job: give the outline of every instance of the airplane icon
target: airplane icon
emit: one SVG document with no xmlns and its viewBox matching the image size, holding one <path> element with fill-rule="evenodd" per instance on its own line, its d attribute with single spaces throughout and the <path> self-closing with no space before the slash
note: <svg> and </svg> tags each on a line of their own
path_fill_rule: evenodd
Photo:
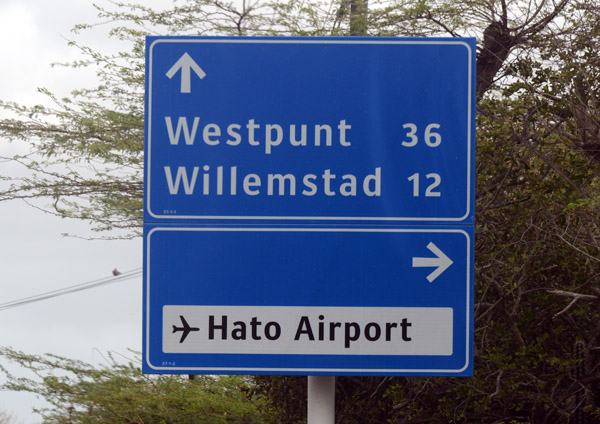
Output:
<svg viewBox="0 0 600 424">
<path fill-rule="evenodd" d="M 190 332 L 195 331 L 199 331 L 200 329 L 196 327 L 191 327 L 187 322 L 181 314 L 180 318 L 183 325 L 182 327 L 178 327 L 175 325 L 173 325 L 173 329 L 172 333 L 180 332 L 184 332 L 183 333 L 179 342 L 179 343 L 183 343 L 186 338 Z"/>
</svg>

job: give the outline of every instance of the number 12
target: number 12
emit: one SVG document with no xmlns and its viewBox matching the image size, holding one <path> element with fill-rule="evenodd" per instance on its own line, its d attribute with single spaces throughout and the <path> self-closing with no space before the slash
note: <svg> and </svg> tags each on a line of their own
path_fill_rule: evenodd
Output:
<svg viewBox="0 0 600 424">
<path fill-rule="evenodd" d="M 441 197 L 441 192 L 437 191 L 433 191 L 441 184 L 441 178 L 439 174 L 435 173 L 430 173 L 425 175 L 426 179 L 433 180 L 427 187 L 425 191 L 425 197 Z M 407 178 L 413 183 L 413 197 L 420 197 L 420 184 L 419 186 L 420 174 L 416 173 Z"/>
</svg>

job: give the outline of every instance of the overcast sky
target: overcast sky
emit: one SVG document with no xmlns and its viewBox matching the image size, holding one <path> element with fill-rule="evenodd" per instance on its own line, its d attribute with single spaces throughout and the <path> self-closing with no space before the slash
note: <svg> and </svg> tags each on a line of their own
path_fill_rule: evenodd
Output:
<svg viewBox="0 0 600 424">
<path fill-rule="evenodd" d="M 114 268 L 124 271 L 142 270 L 142 239 L 126 241 L 91 241 L 60 236 L 64 232 L 86 237 L 91 234 L 87 223 L 61 219 L 48 215 L 21 202 L 2 202 L 0 206 L 0 304 L 30 296 L 111 276 Z M 52 353 L 93 363 L 101 362 L 107 350 L 126 354 L 128 348 L 141 351 L 141 276 L 132 279 L 7 310 L 0 310 L 0 345 L 35 354 Z M 72 89 L 94 85 L 93 74 L 76 70 L 50 67 L 51 63 L 68 61 L 77 57 L 77 50 L 67 46 L 67 39 L 77 39 L 107 52 L 116 45 L 104 36 L 106 29 L 77 36 L 70 31 L 75 24 L 97 22 L 96 13 L 91 0 L 1 0 L 0 5 L 0 99 L 31 105 L 46 102 L 44 96 L 36 92 L 38 86 L 65 95 Z M 0 392 L 0 411 L 8 412 L 24 424 L 39 422 L 39 417 L 30 412 L 32 407 L 43 405 L 34 396 Z M 6 156 L 17 151 L 17 147 L 0 138 L 0 156 Z M 17 168 L 6 162 L 0 162 L 2 174 L 20 172 Z"/>
</svg>

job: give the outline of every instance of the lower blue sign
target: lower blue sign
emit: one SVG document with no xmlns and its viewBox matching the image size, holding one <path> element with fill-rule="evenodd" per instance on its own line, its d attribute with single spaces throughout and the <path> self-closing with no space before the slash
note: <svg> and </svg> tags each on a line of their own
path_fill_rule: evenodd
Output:
<svg viewBox="0 0 600 424">
<path fill-rule="evenodd" d="M 143 371 L 149 373 L 396 375 L 472 375 L 473 300 L 473 227 L 423 228 L 350 228 L 178 227 L 145 225 L 145 234 Z"/>
</svg>

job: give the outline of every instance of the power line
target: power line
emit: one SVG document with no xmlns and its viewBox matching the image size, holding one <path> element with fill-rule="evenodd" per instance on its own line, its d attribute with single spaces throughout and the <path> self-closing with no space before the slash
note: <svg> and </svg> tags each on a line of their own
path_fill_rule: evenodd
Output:
<svg viewBox="0 0 600 424">
<path fill-rule="evenodd" d="M 136 269 L 124 272 L 116 276 L 107 277 L 67 287 L 12 301 L 0 304 L 0 311 L 25 305 L 56 297 L 98 287 L 132 279 L 142 275 L 142 268 Z"/>
<path fill-rule="evenodd" d="M 111 277 L 107 277 L 52 291 L 0 304 L 0 311 L 52 298 L 76 292 L 98 287 L 114 283 L 131 279 L 141 275 L 142 271 L 139 267 L 138 269 L 125 272 L 117 276 Z"/>
</svg>

